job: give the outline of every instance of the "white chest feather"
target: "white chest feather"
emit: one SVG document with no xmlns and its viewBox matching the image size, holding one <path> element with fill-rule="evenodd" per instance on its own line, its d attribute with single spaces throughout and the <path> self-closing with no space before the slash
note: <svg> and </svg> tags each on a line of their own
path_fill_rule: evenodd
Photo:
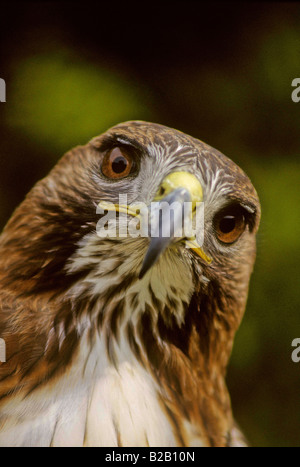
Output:
<svg viewBox="0 0 300 467">
<path fill-rule="evenodd" d="M 100 340 L 87 360 L 79 356 L 77 364 L 49 390 L 49 387 L 37 391 L 25 398 L 14 398 L 0 414 L 6 421 L 0 433 L 0 446 L 97 446 L 114 447 L 119 445 L 126 446 L 175 446 L 175 441 L 171 426 L 160 405 L 158 388 L 153 379 L 134 358 L 121 361 L 117 369 L 100 357 L 106 353 Z"/>
<path fill-rule="evenodd" d="M 105 328 L 98 336 L 92 348 L 87 345 L 87 332 L 92 323 L 84 320 L 76 324 L 78 333 L 81 337 L 80 351 L 65 375 L 54 383 L 50 382 L 24 398 L 24 393 L 11 399 L 3 408 L 0 415 L 0 446 L 97 446 L 114 447 L 119 445 L 126 446 L 175 446 L 176 442 L 171 423 L 161 405 L 161 389 L 157 383 L 137 359 L 125 337 L 125 326 L 129 321 L 134 325 L 137 318 L 151 301 L 148 284 L 150 283 L 152 292 L 161 303 L 167 301 L 167 292 L 176 304 L 176 317 L 180 326 L 184 319 L 183 299 L 187 304 L 192 292 L 190 270 L 179 257 L 175 257 L 174 275 L 170 278 L 165 270 L 170 260 L 169 256 L 165 254 L 165 262 L 160 261 L 144 279 L 134 284 L 120 297 L 126 303 L 123 323 L 120 329 L 120 340 L 114 347 L 116 365 L 112 364 L 107 355 Z M 69 291 L 69 296 L 77 296 L 78 292 L 88 286 L 91 294 L 104 293 L 113 283 L 118 294 L 118 284 L 132 265 L 132 261 L 141 262 L 141 254 L 137 251 L 132 251 L 132 256 L 121 265 L 113 280 L 110 274 L 114 265 L 111 261 L 103 262 L 82 282 Z M 88 244 L 75 259 L 69 270 L 79 268 L 93 257 L 85 252 L 92 247 Z M 134 294 L 138 295 L 138 306 L 132 309 L 129 298 Z M 95 314 L 99 313 L 101 306 L 100 302 L 95 310 Z M 156 319 L 156 311 L 153 307 L 153 319 Z M 63 342 L 65 336 L 63 331 L 60 337 Z M 162 277 L 167 278 L 163 283 Z M 180 295 L 181 300 L 176 299 Z"/>
</svg>

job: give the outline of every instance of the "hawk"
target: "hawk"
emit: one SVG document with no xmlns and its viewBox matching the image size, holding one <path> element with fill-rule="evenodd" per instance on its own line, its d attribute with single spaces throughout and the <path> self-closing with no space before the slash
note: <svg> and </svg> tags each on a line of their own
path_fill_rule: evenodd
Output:
<svg viewBox="0 0 300 467">
<path fill-rule="evenodd" d="M 204 143 L 179 131 L 154 123 L 134 121 L 117 125 L 84 146 L 77 147 L 64 155 L 48 176 L 38 183 L 11 217 L 0 238 L 0 336 L 6 343 L 6 363 L 0 363 L 0 446 L 166 446 L 243 446 L 242 436 L 234 421 L 225 376 L 234 338 L 244 313 L 250 276 L 254 265 L 256 246 L 255 238 L 260 218 L 260 205 L 255 189 L 243 171 L 223 154 Z M 176 238 L 172 229 L 167 237 L 162 235 L 161 224 L 157 236 L 98 236 L 97 225 L 110 208 L 99 213 L 99 206 L 116 205 L 116 224 L 141 219 L 119 203 L 119 194 L 127 195 L 127 205 L 177 200 L 174 223 L 182 223 L 184 202 L 204 202 L 204 232 L 202 245 L 192 238 Z"/>
</svg>

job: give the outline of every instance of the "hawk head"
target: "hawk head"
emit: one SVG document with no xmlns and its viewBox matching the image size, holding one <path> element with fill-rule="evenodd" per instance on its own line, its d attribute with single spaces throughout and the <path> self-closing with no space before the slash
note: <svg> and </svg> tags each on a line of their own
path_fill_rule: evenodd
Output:
<svg viewBox="0 0 300 467">
<path fill-rule="evenodd" d="M 73 149 L 64 156 L 46 178 L 36 185 L 13 215 L 0 238 L 0 335 L 7 343 L 7 363 L 0 365 L 0 397 L 4 407 L 20 396 L 23 400 L 56 385 L 81 364 L 84 369 L 77 378 L 93 380 L 89 358 L 93 358 L 94 378 L 99 378 L 110 368 L 120 369 L 124 363 L 138 365 L 151 379 L 162 411 L 167 419 L 178 445 L 230 445 L 234 426 L 224 378 L 235 334 L 245 309 L 249 282 L 255 258 L 255 237 L 260 217 L 260 205 L 255 189 L 243 171 L 227 157 L 206 144 L 181 132 L 157 124 L 135 121 L 119 124 L 84 146 Z M 120 227 L 134 221 L 142 222 L 138 212 L 134 214 L 130 206 L 150 206 L 153 201 L 177 202 L 169 235 L 162 235 L 164 219 L 160 217 L 155 222 L 150 214 L 150 227 L 156 223 L 157 235 L 151 238 L 151 228 L 142 236 L 120 234 Z M 182 223 L 185 201 L 192 204 L 191 216 L 195 225 L 194 206 L 202 202 L 204 216 L 194 237 L 174 237 L 174 227 Z M 109 235 L 112 225 L 108 226 L 107 236 L 99 235 L 99 221 L 112 210 L 109 206 L 116 206 L 116 235 Z M 126 194 L 126 206 L 119 201 Z"/>
</svg>

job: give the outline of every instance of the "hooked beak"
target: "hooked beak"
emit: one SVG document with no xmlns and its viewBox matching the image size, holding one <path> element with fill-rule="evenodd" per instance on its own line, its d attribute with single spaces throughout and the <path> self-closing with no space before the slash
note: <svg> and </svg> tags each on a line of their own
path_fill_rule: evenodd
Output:
<svg viewBox="0 0 300 467">
<path fill-rule="evenodd" d="M 139 277 L 141 280 L 163 253 L 171 244 L 177 241 L 187 240 L 187 245 L 197 253 L 201 258 L 210 263 L 211 259 L 207 257 L 194 238 L 181 237 L 177 238 L 177 233 L 183 229 L 186 215 L 194 216 L 196 211 L 197 203 L 203 202 L 203 191 L 200 183 L 195 176 L 187 172 L 173 172 L 164 179 L 154 199 L 154 203 L 155 207 L 153 212 L 157 214 L 151 220 L 151 225 L 150 244 L 142 265 Z M 165 202 L 169 206 L 168 215 L 162 215 Z M 191 203 L 189 213 L 187 211 L 185 203 Z"/>
</svg>

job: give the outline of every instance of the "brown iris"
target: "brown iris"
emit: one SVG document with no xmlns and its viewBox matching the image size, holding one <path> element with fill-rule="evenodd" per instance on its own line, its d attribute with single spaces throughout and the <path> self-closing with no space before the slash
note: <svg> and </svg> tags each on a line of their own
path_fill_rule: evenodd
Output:
<svg viewBox="0 0 300 467">
<path fill-rule="evenodd" d="M 133 167 L 133 160 L 129 153 L 124 150 L 123 148 L 115 147 L 105 155 L 102 165 L 102 174 L 111 179 L 120 179 L 125 177 L 130 174 Z"/>
<path fill-rule="evenodd" d="M 228 244 L 234 243 L 242 234 L 245 230 L 247 225 L 245 215 L 245 210 L 239 205 L 234 205 L 226 207 L 222 210 L 215 216 L 214 221 L 214 226 L 216 233 L 218 239 L 222 242 Z"/>
</svg>

